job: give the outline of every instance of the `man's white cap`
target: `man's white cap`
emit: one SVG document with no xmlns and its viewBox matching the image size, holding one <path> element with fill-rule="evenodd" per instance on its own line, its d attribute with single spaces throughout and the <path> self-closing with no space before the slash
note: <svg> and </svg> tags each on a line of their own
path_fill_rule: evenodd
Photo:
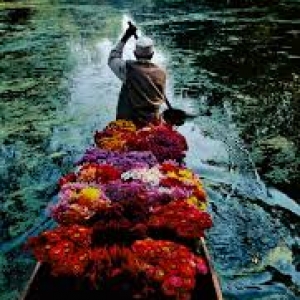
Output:
<svg viewBox="0 0 300 300">
<path fill-rule="evenodd" d="M 140 37 L 136 42 L 135 55 L 138 57 L 147 57 L 151 56 L 154 52 L 153 47 L 154 49 L 154 44 L 152 39 L 148 37 Z"/>
</svg>

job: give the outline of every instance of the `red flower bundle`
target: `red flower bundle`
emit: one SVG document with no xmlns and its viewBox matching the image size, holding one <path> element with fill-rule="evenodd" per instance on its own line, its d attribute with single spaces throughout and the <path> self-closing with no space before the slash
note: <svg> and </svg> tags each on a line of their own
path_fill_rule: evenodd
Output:
<svg viewBox="0 0 300 300">
<path fill-rule="evenodd" d="M 121 171 L 115 167 L 111 165 L 106 164 L 88 163 L 84 163 L 80 168 L 77 174 L 73 172 L 66 175 L 60 178 L 58 183 L 60 187 L 68 183 L 80 182 L 89 183 L 96 182 L 94 183 L 104 184 L 121 178 Z"/>
<path fill-rule="evenodd" d="M 96 132 L 94 136 L 95 142 L 98 148 L 115 151 L 151 151 L 160 162 L 169 159 L 180 161 L 185 157 L 185 153 L 188 148 L 185 137 L 170 126 L 165 124 L 160 124 L 158 125 L 152 124 L 139 130 L 130 122 L 122 120 L 118 120 L 110 123 L 104 130 Z"/>
<path fill-rule="evenodd" d="M 144 268 L 145 263 L 129 248 L 114 245 L 107 248 L 97 248 L 92 251 L 91 256 L 91 267 L 88 275 L 94 288 L 110 295 L 111 298 L 115 299 L 115 298 L 119 299 L 121 294 L 121 299 L 156 299 L 152 296 L 155 292 L 153 284 L 146 275 Z"/>
<path fill-rule="evenodd" d="M 47 263 L 51 266 L 52 275 L 59 276 L 64 275 L 71 276 L 69 275 L 78 276 L 84 276 L 89 260 L 89 251 L 91 243 L 91 230 L 82 226 L 74 225 L 73 226 L 61 227 L 52 230 L 46 231 L 37 237 L 31 237 L 26 246 L 31 248 L 37 260 Z"/>
<path fill-rule="evenodd" d="M 189 204 L 185 201 L 179 200 L 181 201 L 173 201 L 166 205 L 159 207 L 154 211 L 150 217 L 148 225 L 151 231 L 151 228 L 155 230 L 156 234 L 160 232 L 160 231 L 169 233 L 176 237 L 187 239 L 193 239 L 203 237 L 204 233 L 204 230 L 210 228 L 212 225 L 212 221 L 209 214 L 203 211 L 201 211 L 194 206 Z"/>
<path fill-rule="evenodd" d="M 153 280 L 159 283 L 163 293 L 171 299 L 181 300 L 190 299 L 191 293 L 195 286 L 195 278 L 197 274 L 205 274 L 209 271 L 204 260 L 200 257 L 195 256 L 187 247 L 169 241 L 145 239 L 147 240 L 143 240 L 137 241 L 133 244 L 132 248 L 137 257 L 147 264 L 144 267 L 148 278 Z"/>
<path fill-rule="evenodd" d="M 186 188 L 190 188 L 191 186 L 186 184 L 186 183 L 175 177 L 165 177 L 160 180 L 160 185 L 164 187 L 172 188 L 173 187 Z"/>
<path fill-rule="evenodd" d="M 113 205 L 95 216 L 96 221 L 93 226 L 93 244 L 99 246 L 117 244 L 130 245 L 134 240 L 146 237 L 147 229 L 146 225 L 148 220 L 149 211 L 144 201 L 140 199 L 141 200 L 135 201 L 127 200 L 112 204 Z"/>
<path fill-rule="evenodd" d="M 165 161 L 161 163 L 159 168 L 162 173 L 167 174 L 169 172 L 174 172 L 179 171 L 177 170 L 181 168 L 180 167 L 176 162 L 172 161 Z"/>
<path fill-rule="evenodd" d="M 172 127 L 162 124 L 156 126 L 152 125 L 144 128 L 138 131 L 134 137 L 128 140 L 126 146 L 127 150 L 132 151 L 151 151 L 155 155 L 159 162 L 170 159 L 181 161 L 185 157 L 185 153 L 188 148 L 185 138 L 179 132 L 175 131 Z"/>
<path fill-rule="evenodd" d="M 104 184 L 121 178 L 121 172 L 115 167 L 110 165 L 104 164 L 88 163 L 81 166 L 77 176 L 77 181 L 84 182 L 94 182 Z"/>
<path fill-rule="evenodd" d="M 77 178 L 77 175 L 73 172 L 68 174 L 67 174 L 61 177 L 58 182 L 59 186 L 61 187 L 66 184 L 68 183 L 75 182 L 76 182 Z"/>
</svg>

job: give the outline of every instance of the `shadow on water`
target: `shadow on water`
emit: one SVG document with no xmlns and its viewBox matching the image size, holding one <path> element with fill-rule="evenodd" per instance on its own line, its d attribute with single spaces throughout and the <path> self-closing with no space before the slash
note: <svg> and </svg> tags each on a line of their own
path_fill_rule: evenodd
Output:
<svg viewBox="0 0 300 300">
<path fill-rule="evenodd" d="M 24 24 L 29 20 L 33 13 L 32 9 L 30 8 L 17 8 L 19 9 L 15 9 L 7 10 L 7 16 L 9 23 L 13 25 L 20 24 Z"/>
<path fill-rule="evenodd" d="M 28 278 L 34 261 L 20 246 L 28 236 L 54 224 L 47 222 L 47 203 L 55 200 L 56 182 L 60 175 L 71 169 L 73 163 L 92 140 L 93 130 L 102 127 L 113 118 L 120 84 L 107 67 L 106 63 L 109 50 L 119 34 L 126 14 L 130 13 L 145 33 L 153 37 L 159 50 L 155 60 L 166 67 L 169 75 L 168 94 L 176 106 L 199 112 L 201 116 L 195 122 L 186 124 L 181 130 L 187 136 L 190 149 L 186 162 L 203 178 L 211 203 L 210 208 L 215 225 L 207 238 L 226 299 L 297 299 L 299 291 L 299 206 L 295 201 L 268 185 L 295 180 L 291 176 L 295 169 L 289 168 L 299 154 L 295 138 L 298 132 L 296 111 L 289 108 L 295 107 L 294 91 L 297 86 L 290 73 L 298 73 L 299 34 L 298 5 L 281 2 L 271 6 L 241 8 L 237 1 L 222 5 L 204 1 L 135 1 L 107 1 L 99 6 L 99 1 L 52 1 L 40 0 L 41 4 L 4 9 L 0 7 L 0 57 L 1 82 L 0 87 L 1 152 L 0 161 L 1 212 L 0 299 L 13 300 Z M 273 158 L 263 173 L 266 153 Z M 128 45 L 126 56 L 130 55 L 133 45 Z M 281 116 L 279 109 L 287 114 Z M 274 122 L 274 111 L 278 121 Z M 274 85 L 279 80 L 282 84 Z"/>
</svg>

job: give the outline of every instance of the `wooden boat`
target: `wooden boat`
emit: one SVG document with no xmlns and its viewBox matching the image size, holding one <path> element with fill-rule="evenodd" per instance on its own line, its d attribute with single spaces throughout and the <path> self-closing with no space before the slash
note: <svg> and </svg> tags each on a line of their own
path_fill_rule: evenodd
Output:
<svg viewBox="0 0 300 300">
<path fill-rule="evenodd" d="M 64 278 L 51 276 L 49 268 L 41 263 L 37 263 L 26 288 L 20 298 L 20 300 L 89 300 L 97 300 L 123 299 L 130 300 L 121 296 L 118 292 L 114 295 L 100 294 L 96 291 L 89 290 L 84 284 L 79 285 L 75 278 Z M 201 283 L 196 285 L 192 298 L 194 300 L 222 300 L 223 298 L 218 278 L 214 270 L 210 256 L 204 239 L 202 238 L 199 244 L 199 252 L 206 258 L 209 268 L 209 273 L 201 277 Z M 160 299 L 152 299 L 156 300 Z"/>
<path fill-rule="evenodd" d="M 111 285 L 107 282 L 107 286 L 101 286 L 99 291 L 92 287 L 90 282 L 87 278 L 55 276 L 51 275 L 50 266 L 44 263 L 37 263 L 26 288 L 20 298 L 20 300 L 92 300 L 108 300 L 112 299 L 125 300 L 129 300 L 138 299 L 132 297 L 130 284 L 126 285 L 124 283 L 124 278 L 117 277 Z M 198 254 L 205 259 L 208 267 L 208 273 L 204 275 L 198 274 L 196 278 L 196 284 L 191 296 L 191 300 L 221 300 L 223 299 L 220 285 L 211 260 L 204 238 L 202 238 L 197 241 L 193 240 L 189 246 L 188 246 L 191 251 Z M 166 296 L 152 296 L 151 300 L 165 300 L 170 298 Z M 150 300 L 150 296 L 146 298 Z M 141 296 L 139 299 L 143 299 Z M 122 276 L 127 276 L 123 274 Z"/>
</svg>

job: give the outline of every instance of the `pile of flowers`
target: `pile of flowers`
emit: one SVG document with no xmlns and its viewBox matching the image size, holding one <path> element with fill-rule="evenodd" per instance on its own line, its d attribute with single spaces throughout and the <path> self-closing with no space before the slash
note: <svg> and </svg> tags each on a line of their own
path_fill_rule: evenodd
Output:
<svg viewBox="0 0 300 300">
<path fill-rule="evenodd" d="M 112 294 L 117 290 L 141 299 L 174 299 L 179 300 L 190 299 L 197 278 L 207 273 L 207 267 L 205 259 L 197 254 L 190 246 L 192 242 L 204 236 L 206 230 L 212 226 L 212 220 L 206 211 L 207 197 L 199 177 L 186 167 L 182 161 L 187 147 L 184 137 L 170 127 L 163 125 L 152 125 L 138 130 L 131 122 L 119 120 L 109 124 L 103 131 L 96 132 L 95 137 L 96 147 L 89 148 L 77 163 L 74 171 L 61 177 L 58 183 L 60 189 L 57 203 L 49 208 L 50 214 L 57 223 L 57 227 L 29 240 L 29 245 L 37 259 L 49 265 L 54 276 L 72 276 L 88 279 L 92 288 L 101 291 L 108 291 Z"/>
<path fill-rule="evenodd" d="M 116 151 L 120 151 L 125 150 L 127 141 L 128 140 L 135 136 L 137 129 L 133 122 L 128 121 L 124 120 L 118 120 L 109 123 L 102 131 L 96 131 L 94 138 L 95 142 L 99 148 L 109 150 Z"/>
<path fill-rule="evenodd" d="M 98 147 L 94 147 L 86 150 L 85 154 L 83 156 L 77 163 L 79 165 L 86 163 L 91 163 L 106 164 L 111 165 L 116 167 L 123 172 L 134 168 L 145 167 L 152 167 L 159 163 L 156 158 L 151 151 L 130 151 L 124 152 L 116 151 L 112 151 L 96 148 Z"/>
<path fill-rule="evenodd" d="M 165 175 L 160 182 L 160 185 L 163 187 L 172 188 L 177 187 L 184 190 L 188 192 L 189 194 L 188 202 L 196 205 L 199 209 L 206 210 L 206 199 L 207 197 L 203 186 L 198 175 L 197 175 L 190 170 L 184 167 L 181 167 L 171 162 L 166 161 L 160 165 L 160 171 Z"/>
<path fill-rule="evenodd" d="M 49 264 L 51 267 L 52 274 L 56 276 L 64 276 L 62 275 L 71 276 L 85 276 L 85 271 L 90 259 L 91 233 L 91 229 L 77 225 L 69 226 L 59 227 L 55 229 L 44 232 L 37 237 L 30 238 L 27 247 L 31 248 L 37 260 Z"/>
<path fill-rule="evenodd" d="M 191 239 L 200 238 L 204 236 L 204 230 L 209 229 L 212 225 L 212 221 L 209 214 L 196 208 L 195 206 L 190 204 L 185 201 L 173 201 L 166 205 L 156 208 L 153 213 L 152 213 L 148 224 L 151 229 L 155 230 L 155 233 L 159 235 L 160 234 L 167 233 L 171 237 L 177 237 L 187 239 Z"/>
<path fill-rule="evenodd" d="M 90 185 L 83 183 L 76 183 L 67 183 L 62 186 L 58 196 L 59 200 L 58 203 L 50 207 L 51 214 L 54 220 L 61 224 L 79 224 L 84 223 L 88 220 L 98 212 L 110 206 L 110 201 L 99 187 Z"/>
<path fill-rule="evenodd" d="M 134 202 L 142 200 L 148 205 L 148 209 L 152 209 L 158 205 L 167 204 L 173 200 L 184 200 L 202 210 L 206 210 L 206 195 L 199 177 L 186 168 L 181 166 L 174 162 L 169 161 L 162 164 L 157 164 L 152 167 L 136 167 L 122 172 L 123 167 L 121 159 L 119 165 L 117 159 L 114 166 L 110 165 L 106 161 L 102 163 L 84 163 L 78 167 L 76 171 L 64 176 L 59 180 L 60 190 L 58 196 L 59 202 L 50 209 L 53 218 L 59 223 L 65 224 L 76 223 L 81 223 L 88 220 L 100 211 L 114 203 L 128 200 Z"/>
<path fill-rule="evenodd" d="M 160 283 L 159 285 L 161 288 L 164 295 L 172 297 L 174 299 L 189 299 L 191 292 L 195 286 L 195 279 L 197 274 L 206 274 L 208 271 L 206 263 L 202 257 L 197 257 L 186 247 L 169 241 L 159 240 L 156 241 L 149 239 L 135 242 L 132 247 L 137 256 L 147 263 L 145 267 L 147 277 L 152 279 Z"/>
<path fill-rule="evenodd" d="M 139 129 L 136 128 L 132 122 L 126 121 L 119 120 L 111 122 L 102 132 L 97 131 L 94 137 L 96 145 L 101 149 L 116 151 L 151 151 L 160 163 L 167 159 L 172 159 L 181 162 L 184 158 L 188 147 L 184 137 L 170 126 L 165 124 L 150 124 L 149 126 Z"/>
<path fill-rule="evenodd" d="M 167 125 L 159 124 L 161 125 L 153 125 L 142 129 L 136 132 L 136 136 L 129 138 L 126 145 L 128 150 L 143 151 L 147 150 L 150 151 L 155 155 L 159 162 L 163 162 L 165 160 L 172 159 L 181 162 L 185 156 L 185 154 L 188 148 L 185 138 L 178 132 L 171 127 Z"/>
<path fill-rule="evenodd" d="M 43 232 L 40 236 L 30 239 L 28 245 L 33 251 L 37 259 L 50 265 L 53 276 L 71 276 L 89 278 L 90 286 L 95 289 L 102 290 L 112 289 L 131 294 L 133 298 L 147 299 L 156 295 L 159 300 L 164 296 L 168 299 L 190 299 L 190 295 L 195 286 L 196 276 L 208 274 L 207 262 L 203 258 L 192 253 L 187 247 L 170 241 L 147 239 L 135 241 L 131 246 L 125 246 L 113 245 L 106 247 L 93 246 L 91 230 L 77 225 L 73 225 Z"/>
</svg>

